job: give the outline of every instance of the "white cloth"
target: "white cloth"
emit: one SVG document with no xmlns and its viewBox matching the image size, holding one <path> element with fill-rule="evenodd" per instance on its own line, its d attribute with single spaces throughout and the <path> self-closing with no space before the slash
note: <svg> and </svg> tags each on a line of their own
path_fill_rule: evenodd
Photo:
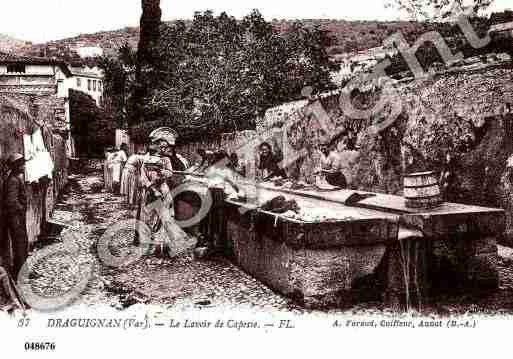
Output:
<svg viewBox="0 0 513 359">
<path fill-rule="evenodd" d="M 25 182 L 32 183 L 38 180 L 33 176 L 34 172 L 33 167 L 34 163 L 33 159 L 35 158 L 35 152 L 34 147 L 32 143 L 32 136 L 25 134 L 23 137 L 24 151 L 25 161 L 26 159 L 25 168 Z"/>
<path fill-rule="evenodd" d="M 188 160 L 184 157 L 181 155 L 177 153 L 176 156 L 182 163 L 184 166 L 186 170 L 190 168 L 190 164 Z"/>
<path fill-rule="evenodd" d="M 25 165 L 25 175 L 26 181 L 30 183 L 35 182 L 44 177 L 52 178 L 52 174 L 54 169 L 54 164 L 52 159 L 44 144 L 43 138 L 40 129 L 37 129 L 31 136 L 27 135 L 24 135 L 24 147 L 26 164 Z"/>
</svg>

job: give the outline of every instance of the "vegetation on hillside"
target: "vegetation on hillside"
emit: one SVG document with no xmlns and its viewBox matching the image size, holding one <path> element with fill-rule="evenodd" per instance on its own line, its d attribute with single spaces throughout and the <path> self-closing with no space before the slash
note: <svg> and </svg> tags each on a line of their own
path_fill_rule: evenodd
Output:
<svg viewBox="0 0 513 359">
<path fill-rule="evenodd" d="M 433 25 L 426 22 L 402 21 L 379 22 L 375 21 L 354 21 L 327 19 L 315 19 L 285 20 L 273 19 L 270 23 L 275 31 L 279 33 L 284 33 L 291 29 L 297 21 L 307 28 L 318 28 L 329 33 L 335 40 L 327 50 L 331 54 L 359 51 L 382 45 L 384 39 L 388 36 L 399 31 L 409 40 L 413 40 L 425 32 L 433 29 Z M 24 54 L 38 55 L 43 53 L 61 55 L 66 52 L 74 52 L 70 50 L 80 45 L 98 47 L 102 48 L 107 56 L 116 57 L 118 49 L 126 44 L 135 50 L 138 46 L 140 31 L 140 27 L 127 27 L 122 29 L 81 35 L 71 38 L 48 42 L 50 43 L 30 45 L 21 50 Z M 194 20 L 177 20 L 163 23 L 171 27 L 179 23 L 183 24 L 187 27 L 192 26 Z"/>
<path fill-rule="evenodd" d="M 314 92 L 323 92 L 333 88 L 329 74 L 338 67 L 332 63 L 326 50 L 334 41 L 326 32 L 317 28 L 309 29 L 296 22 L 287 32 L 280 33 L 255 10 L 240 22 L 225 13 L 215 16 L 211 11 L 202 13 L 196 13 L 192 24 L 177 22 L 171 25 L 163 24 L 160 28 L 160 40 L 154 49 L 151 60 L 138 56 L 136 62 L 143 61 L 143 65 L 131 64 L 129 58 L 120 56 L 116 59 L 104 59 L 100 62 L 107 72 L 106 90 L 115 98 L 113 102 L 114 118 L 126 118 L 130 124 L 145 128 L 144 123 L 168 125 L 175 127 L 182 133 L 184 138 L 214 136 L 224 132 L 255 128 L 254 119 L 269 107 L 300 98 L 303 87 L 311 86 Z M 135 70 L 135 77 L 130 75 Z"/>
<path fill-rule="evenodd" d="M 270 23 L 277 32 L 284 33 L 293 27 L 295 22 L 299 22 L 306 28 L 318 28 L 322 31 L 328 32 L 335 40 L 327 50 L 330 55 L 360 51 L 375 47 L 382 46 L 384 40 L 389 36 L 399 31 L 409 43 L 413 43 L 423 34 L 429 31 L 438 31 L 445 37 L 452 37 L 451 33 L 453 29 L 451 25 L 443 22 L 428 21 L 424 16 L 420 21 L 390 21 L 386 22 L 372 21 L 353 21 L 329 19 L 307 19 L 295 20 L 273 19 Z M 140 27 L 127 27 L 122 29 L 81 35 L 71 38 L 51 42 L 44 44 L 28 45 L 18 51 L 25 54 L 55 56 L 62 58 L 77 60 L 77 56 L 73 53 L 72 49 L 78 46 L 96 46 L 102 48 L 106 56 L 116 57 L 119 49 L 126 45 L 134 49 L 139 45 Z M 492 24 L 510 21 L 512 11 L 506 11 L 498 13 L 492 13 L 488 20 L 483 22 L 483 26 L 488 26 Z M 187 27 L 192 26 L 193 20 L 166 21 L 164 24 L 171 27 L 179 23 L 183 24 Z"/>
</svg>

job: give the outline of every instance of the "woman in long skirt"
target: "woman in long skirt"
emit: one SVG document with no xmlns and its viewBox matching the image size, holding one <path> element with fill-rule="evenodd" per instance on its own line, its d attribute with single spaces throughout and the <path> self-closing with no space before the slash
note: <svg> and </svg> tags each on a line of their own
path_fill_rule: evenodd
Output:
<svg viewBox="0 0 513 359">
<path fill-rule="evenodd" d="M 128 159 L 123 170 L 122 178 L 121 183 L 120 193 L 125 196 L 126 202 L 130 205 L 134 205 L 138 203 L 139 181 L 140 183 L 141 168 L 143 164 L 144 160 L 144 153 L 139 153 L 131 156 Z"/>
<path fill-rule="evenodd" d="M 104 183 L 105 189 L 108 193 L 113 191 L 112 170 L 112 163 L 111 161 L 114 154 L 113 152 L 113 148 L 109 147 L 106 151 L 104 164 L 103 169 L 104 167 Z"/>
<path fill-rule="evenodd" d="M 174 208 L 173 197 L 168 182 L 173 176 L 173 168 L 170 160 L 167 156 L 163 156 L 163 150 L 156 154 L 151 145 L 149 154 L 144 156 L 144 161 L 141 170 L 141 184 L 138 209 L 136 218 L 147 226 L 150 231 L 152 243 L 161 254 L 165 252 L 171 257 L 179 254 L 188 248 L 193 248 L 196 242 L 194 238 L 190 238 L 177 224 L 174 219 Z M 140 234 L 141 227 L 137 224 L 136 244 L 139 244 L 141 239 Z"/>
<path fill-rule="evenodd" d="M 122 170 L 127 159 L 126 154 L 124 150 L 117 150 L 114 154 L 111 159 L 112 167 L 112 174 L 113 190 L 115 193 L 119 193 L 120 187 Z"/>
</svg>

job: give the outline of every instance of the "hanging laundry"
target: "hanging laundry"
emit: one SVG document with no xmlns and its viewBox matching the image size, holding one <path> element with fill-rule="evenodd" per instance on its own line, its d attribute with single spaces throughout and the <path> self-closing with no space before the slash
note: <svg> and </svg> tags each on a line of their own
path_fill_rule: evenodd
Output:
<svg viewBox="0 0 513 359">
<path fill-rule="evenodd" d="M 26 162 L 25 167 L 25 181 L 29 183 L 37 182 L 37 178 L 34 177 L 34 171 L 33 167 L 34 163 L 35 153 L 34 147 L 32 141 L 32 137 L 28 134 L 23 135 L 24 153 Z"/>
<path fill-rule="evenodd" d="M 43 177 L 47 177 L 51 179 L 54 168 L 54 164 L 49 152 L 46 149 L 40 129 L 38 129 L 30 136 L 24 134 L 24 144 L 26 163 L 26 172 L 25 174 L 26 182 L 32 183 L 37 182 Z"/>
<path fill-rule="evenodd" d="M 41 168 L 42 178 L 46 175 L 50 178 L 52 178 L 54 168 L 54 164 L 50 152 L 46 149 L 40 128 L 33 133 L 32 137 L 33 143 L 36 149 L 36 158 Z"/>
</svg>

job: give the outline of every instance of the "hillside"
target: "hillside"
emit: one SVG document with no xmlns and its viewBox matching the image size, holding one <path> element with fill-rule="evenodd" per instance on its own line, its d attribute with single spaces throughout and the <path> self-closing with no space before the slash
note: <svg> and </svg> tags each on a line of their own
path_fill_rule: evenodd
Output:
<svg viewBox="0 0 513 359">
<path fill-rule="evenodd" d="M 329 20 L 310 20 L 307 19 L 299 21 L 304 25 L 310 27 L 319 26 L 321 30 L 329 32 L 336 40 L 335 45 L 330 49 L 330 53 L 334 54 L 339 53 L 360 51 L 375 47 L 382 46 L 384 40 L 390 35 L 399 31 L 404 35 L 406 39 L 412 41 L 425 32 L 433 29 L 432 24 L 424 23 L 403 21 L 391 22 L 363 21 Z M 293 23 L 292 21 L 276 20 L 272 24 L 280 31 L 286 31 Z"/>
<path fill-rule="evenodd" d="M 26 47 L 31 45 L 30 43 L 22 40 L 17 39 L 8 35 L 0 34 L 0 51 L 5 52 L 17 52 Z"/>
<path fill-rule="evenodd" d="M 308 27 L 318 26 L 322 30 L 331 34 L 335 40 L 335 44 L 328 51 L 331 55 L 354 52 L 380 46 L 387 37 L 400 31 L 408 42 L 413 43 L 424 33 L 435 30 L 439 32 L 446 38 L 457 36 L 460 30 L 447 23 L 435 23 L 404 21 L 391 21 L 387 22 L 369 21 L 356 21 L 320 19 L 285 20 L 273 19 L 271 23 L 277 31 L 284 32 L 291 28 L 294 23 L 298 22 Z M 136 48 L 139 40 L 139 27 L 126 27 L 118 30 L 105 31 L 89 34 L 85 34 L 70 38 L 34 45 L 0 35 L 0 51 L 4 42 L 6 47 L 25 55 L 42 56 L 55 56 L 68 61 L 77 60 L 76 49 L 82 47 L 100 47 L 107 56 L 115 56 L 119 48 L 127 42 L 132 48 Z M 513 21 L 513 11 L 494 13 L 488 18 L 479 18 L 474 21 L 474 27 L 480 32 L 485 33 L 491 24 Z M 172 21 L 165 24 L 171 25 L 177 21 Z M 186 24 L 192 20 L 185 20 Z"/>
<path fill-rule="evenodd" d="M 382 45 L 384 38 L 397 31 L 401 30 L 407 39 L 413 37 L 429 28 L 429 24 L 410 22 L 385 22 L 363 21 L 327 20 L 280 20 L 274 19 L 271 24 L 279 31 L 286 31 L 297 21 L 307 26 L 319 26 L 322 30 L 330 32 L 336 38 L 336 45 L 329 52 L 336 53 L 361 50 Z M 119 30 L 97 32 L 92 34 L 85 34 L 70 38 L 35 45 L 25 46 L 21 51 L 27 55 L 44 55 L 45 48 L 52 53 L 59 52 L 67 49 L 73 51 L 79 47 L 101 47 L 107 55 L 113 55 L 119 47 L 126 43 L 136 49 L 139 37 L 139 27 L 127 27 Z M 171 25 L 175 22 L 168 22 L 166 24 Z"/>
<path fill-rule="evenodd" d="M 136 49 L 139 38 L 139 27 L 125 27 L 125 28 L 117 30 L 99 32 L 91 34 L 83 34 L 75 37 L 52 41 L 46 43 L 29 45 L 19 50 L 24 54 L 38 56 L 45 55 L 45 51 L 49 52 L 52 56 L 56 53 L 60 56 L 62 52 L 76 51 L 77 48 L 84 47 L 98 47 L 102 48 L 105 54 L 109 56 L 113 56 L 117 53 L 117 49 L 126 43 Z"/>
</svg>

